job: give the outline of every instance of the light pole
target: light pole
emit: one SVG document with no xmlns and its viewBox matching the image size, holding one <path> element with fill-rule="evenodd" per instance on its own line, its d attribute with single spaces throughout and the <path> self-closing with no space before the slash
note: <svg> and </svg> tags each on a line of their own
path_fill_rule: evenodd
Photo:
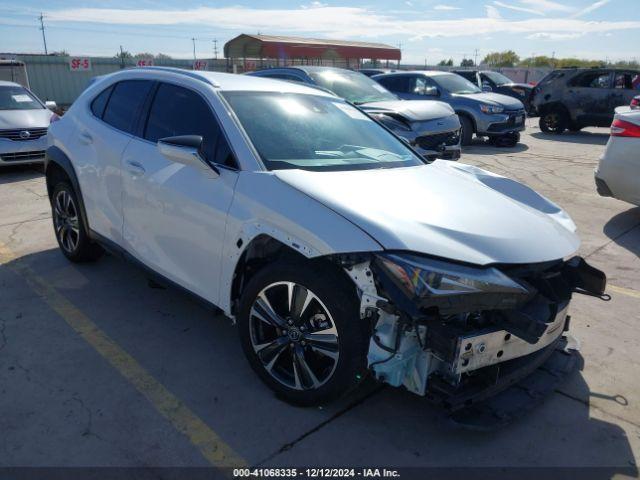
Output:
<svg viewBox="0 0 640 480">
<path fill-rule="evenodd" d="M 41 28 L 42 34 L 44 47 L 45 55 L 48 55 L 45 32 L 45 28 L 43 20 L 44 19 L 44 15 L 41 13 L 39 17 L 39 18 L 41 25 L 40 30 Z"/>
</svg>

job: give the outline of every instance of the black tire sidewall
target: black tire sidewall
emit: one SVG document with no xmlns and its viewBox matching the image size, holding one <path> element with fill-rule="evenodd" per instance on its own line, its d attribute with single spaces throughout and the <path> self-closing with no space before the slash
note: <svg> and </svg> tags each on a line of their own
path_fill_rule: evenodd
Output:
<svg viewBox="0 0 640 480">
<path fill-rule="evenodd" d="M 252 368 L 259 376 L 281 399 L 296 405 L 306 406 L 323 404 L 337 398 L 357 385 L 359 376 L 366 369 L 366 355 L 369 335 L 365 320 L 360 319 L 359 305 L 355 291 L 355 287 L 350 281 L 320 262 L 287 262 L 275 262 L 263 268 L 250 281 L 242 293 L 237 318 L 240 339 L 243 350 Z M 265 369 L 252 347 L 250 336 L 249 316 L 251 307 L 256 297 L 267 286 L 278 281 L 292 281 L 309 289 L 322 301 L 332 317 L 338 332 L 339 344 L 339 354 L 338 363 L 330 379 L 318 389 L 301 391 L 289 388 L 272 377 Z"/>
<path fill-rule="evenodd" d="M 100 256 L 102 252 L 101 248 L 96 244 L 92 242 L 88 234 L 86 226 L 84 222 L 82 213 L 80 209 L 80 205 L 75 191 L 68 182 L 62 181 L 55 185 L 51 197 L 52 219 L 56 240 L 63 254 L 70 260 L 74 262 L 81 262 L 94 260 Z M 55 199 L 58 193 L 64 189 L 71 197 L 74 203 L 78 219 L 79 235 L 78 244 L 75 250 L 72 252 L 67 251 L 62 245 L 55 230 Z"/>
<path fill-rule="evenodd" d="M 473 125 L 470 119 L 465 116 L 461 115 L 459 117 L 461 125 L 462 130 L 461 135 L 461 146 L 467 146 L 471 145 L 473 137 L 474 132 Z"/>
<path fill-rule="evenodd" d="M 540 116 L 539 123 L 540 129 L 545 133 L 557 134 L 561 134 L 567 129 L 568 119 L 566 113 L 560 109 L 552 110 Z M 557 125 L 555 129 L 550 129 L 547 124 L 546 117 L 555 114 L 558 118 Z"/>
</svg>

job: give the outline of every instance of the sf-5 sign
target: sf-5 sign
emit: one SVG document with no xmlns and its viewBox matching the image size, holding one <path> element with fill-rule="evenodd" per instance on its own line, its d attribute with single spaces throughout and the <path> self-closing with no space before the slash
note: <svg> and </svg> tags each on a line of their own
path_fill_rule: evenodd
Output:
<svg viewBox="0 0 640 480">
<path fill-rule="evenodd" d="M 92 68 L 91 59 L 87 57 L 71 57 L 69 60 L 69 66 L 71 71 L 90 71 Z"/>
</svg>

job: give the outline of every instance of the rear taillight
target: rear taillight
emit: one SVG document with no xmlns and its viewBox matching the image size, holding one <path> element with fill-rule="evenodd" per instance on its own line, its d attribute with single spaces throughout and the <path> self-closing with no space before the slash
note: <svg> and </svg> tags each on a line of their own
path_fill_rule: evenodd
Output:
<svg viewBox="0 0 640 480">
<path fill-rule="evenodd" d="M 622 137 L 633 137 L 640 138 L 640 126 L 620 119 L 615 119 L 611 126 L 611 136 Z"/>
<path fill-rule="evenodd" d="M 50 124 L 55 122 L 59 120 L 60 120 L 60 116 L 59 116 L 55 113 L 54 112 L 50 118 Z"/>
<path fill-rule="evenodd" d="M 640 98 L 634 98 L 633 100 L 632 98 L 631 105 L 630 103 L 631 108 L 636 109 L 640 108 Z"/>
</svg>

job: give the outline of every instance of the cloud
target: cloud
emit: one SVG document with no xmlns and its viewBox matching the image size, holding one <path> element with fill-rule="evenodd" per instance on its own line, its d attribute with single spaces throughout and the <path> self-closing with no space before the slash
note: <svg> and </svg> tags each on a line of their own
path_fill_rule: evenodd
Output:
<svg viewBox="0 0 640 480">
<path fill-rule="evenodd" d="M 495 1 L 492 3 L 496 6 L 512 10 L 538 15 L 543 15 L 543 12 L 533 9 L 506 4 L 500 1 Z"/>
<path fill-rule="evenodd" d="M 498 20 L 503 18 L 497 8 L 491 5 L 485 5 L 487 16 L 489 19 Z"/>
<path fill-rule="evenodd" d="M 590 13 L 606 5 L 612 1 L 610 0 L 598 0 L 589 6 L 580 11 L 573 15 L 575 17 L 580 17 Z"/>
<path fill-rule="evenodd" d="M 460 10 L 460 7 L 456 7 L 447 5 L 439 4 L 440 5 L 435 5 L 433 8 L 433 10 L 442 11 L 449 11 Z"/>
<path fill-rule="evenodd" d="M 548 0 L 520 0 L 520 3 L 543 13 L 546 12 L 556 11 L 565 12 L 570 12 L 575 10 L 574 8 L 560 3 Z"/>
<path fill-rule="evenodd" d="M 322 36 L 326 38 L 372 38 L 395 35 L 407 38 L 412 36 L 418 39 L 440 37 L 446 38 L 484 36 L 495 34 L 511 34 L 524 35 L 544 32 L 552 34 L 599 33 L 635 29 L 640 30 L 640 20 L 618 21 L 587 21 L 576 18 L 532 18 L 518 21 L 501 18 L 496 8 L 487 4 L 487 16 L 435 20 L 425 19 L 403 18 L 387 13 L 379 13 L 362 7 L 319 7 L 311 9 L 296 8 L 292 9 L 273 9 L 238 7 L 202 7 L 178 10 L 80 8 L 45 11 L 48 22 L 87 22 L 114 25 L 197 25 L 235 31 L 272 33 L 278 34 Z"/>
<path fill-rule="evenodd" d="M 532 40 L 542 40 L 553 41 L 569 39 L 574 39 L 583 36 L 583 34 L 578 32 L 572 33 L 556 33 L 542 32 L 538 32 L 529 35 L 525 38 Z"/>
</svg>

